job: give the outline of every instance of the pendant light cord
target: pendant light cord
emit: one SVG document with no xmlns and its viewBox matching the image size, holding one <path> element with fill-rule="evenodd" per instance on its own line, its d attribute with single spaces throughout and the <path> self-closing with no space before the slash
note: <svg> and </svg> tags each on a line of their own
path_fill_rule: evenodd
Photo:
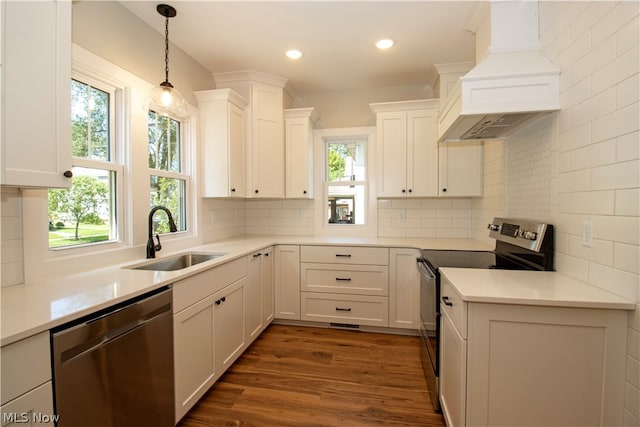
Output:
<svg viewBox="0 0 640 427">
<path fill-rule="evenodd" d="M 169 19 L 167 16 L 165 19 L 165 82 L 168 82 L 169 68 L 169 37 L 168 39 L 169 33 Z"/>
</svg>

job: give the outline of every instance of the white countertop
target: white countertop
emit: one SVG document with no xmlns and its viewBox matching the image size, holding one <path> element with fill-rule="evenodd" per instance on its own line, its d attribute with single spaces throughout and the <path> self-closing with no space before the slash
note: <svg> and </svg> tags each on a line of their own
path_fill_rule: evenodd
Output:
<svg viewBox="0 0 640 427">
<path fill-rule="evenodd" d="M 493 250 L 487 244 L 469 239 L 374 238 L 329 238 L 297 236 L 248 236 L 194 247 L 188 251 L 226 253 L 225 256 L 181 270 L 168 272 L 136 270 L 121 268 L 125 266 L 134 265 L 146 261 L 142 258 L 110 267 L 53 279 L 5 287 L 0 290 L 0 345 L 5 345 L 49 329 L 179 280 L 274 244 L 313 245 L 345 245 L 465 250 Z M 172 253 L 158 253 L 158 259 L 172 255 Z"/>
<path fill-rule="evenodd" d="M 439 268 L 440 273 L 451 283 L 461 296 L 464 301 L 474 302 L 569 307 L 634 310 L 636 305 L 631 301 L 560 273 L 549 271 L 532 271 L 485 269 L 453 268 Z"/>
</svg>

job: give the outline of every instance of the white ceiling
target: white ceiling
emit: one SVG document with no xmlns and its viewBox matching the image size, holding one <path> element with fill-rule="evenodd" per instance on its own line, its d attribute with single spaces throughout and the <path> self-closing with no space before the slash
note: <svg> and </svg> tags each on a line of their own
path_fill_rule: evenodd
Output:
<svg viewBox="0 0 640 427">
<path fill-rule="evenodd" d="M 432 84 L 433 64 L 474 61 L 474 35 L 463 29 L 474 1 L 205 1 L 173 0 L 170 4 L 177 9 L 177 16 L 169 21 L 169 39 L 212 73 L 246 70 L 253 70 L 287 78 L 296 93 L 312 93 L 386 86 Z M 164 33 L 164 18 L 156 12 L 157 1 L 122 1 L 123 5 L 159 32 Z M 380 51 L 373 45 L 377 40 L 384 37 L 395 39 L 396 45 L 388 51 Z M 301 50 L 304 56 L 295 62 L 285 57 L 285 51 L 293 48 Z"/>
</svg>

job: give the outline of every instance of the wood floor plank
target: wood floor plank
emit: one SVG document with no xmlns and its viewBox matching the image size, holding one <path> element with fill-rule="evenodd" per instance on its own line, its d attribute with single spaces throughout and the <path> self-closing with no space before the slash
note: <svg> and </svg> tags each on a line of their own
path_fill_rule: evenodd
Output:
<svg viewBox="0 0 640 427">
<path fill-rule="evenodd" d="M 179 423 L 179 427 L 224 426 L 306 426 L 310 427 L 343 426 L 385 426 L 392 425 L 441 427 L 445 424 L 442 415 L 433 411 L 420 363 L 419 337 L 370 333 L 332 329 L 277 325 L 271 325 L 245 352 L 188 414 Z"/>
</svg>

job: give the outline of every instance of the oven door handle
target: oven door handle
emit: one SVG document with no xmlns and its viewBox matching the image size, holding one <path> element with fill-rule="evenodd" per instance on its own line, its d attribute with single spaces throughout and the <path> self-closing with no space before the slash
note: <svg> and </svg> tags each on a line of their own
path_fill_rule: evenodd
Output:
<svg viewBox="0 0 640 427">
<path fill-rule="evenodd" d="M 429 280 L 433 280 L 437 279 L 435 274 L 429 266 L 424 258 L 417 258 L 417 267 L 420 274 Z"/>
</svg>

